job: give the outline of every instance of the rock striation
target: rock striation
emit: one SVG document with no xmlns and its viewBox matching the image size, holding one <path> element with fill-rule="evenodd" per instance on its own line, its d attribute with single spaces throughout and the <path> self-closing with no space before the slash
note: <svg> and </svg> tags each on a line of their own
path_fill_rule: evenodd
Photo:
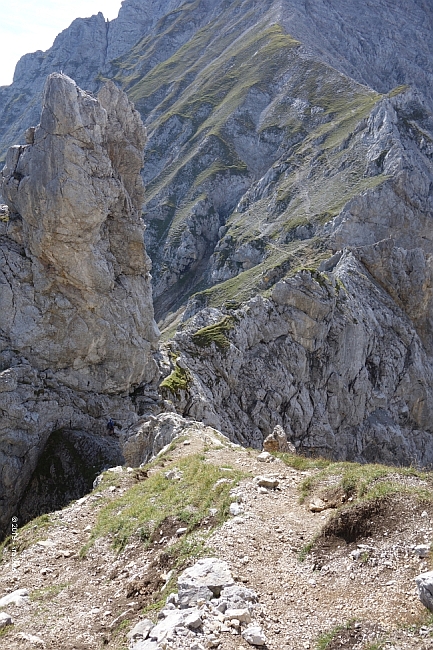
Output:
<svg viewBox="0 0 433 650">
<path fill-rule="evenodd" d="M 26 132 L 27 145 L 11 147 L 2 174 L 1 191 L 9 208 L 9 219 L 0 222 L 1 233 L 0 404 L 3 414 L 0 430 L 2 465 L 0 489 L 2 524 L 23 493 L 50 434 L 66 427 L 96 433 L 104 429 L 101 419 L 112 415 L 124 426 L 138 419 L 129 395 L 139 384 L 156 385 L 158 372 L 153 356 L 158 340 L 158 331 L 154 322 L 151 291 L 150 262 L 144 247 L 141 214 L 143 187 L 140 175 L 145 133 L 140 117 L 123 93 L 111 82 L 102 88 L 97 99 L 79 88 L 69 77 L 54 72 L 46 82 L 40 125 Z"/>
<path fill-rule="evenodd" d="M 385 240 L 374 245 L 345 250 L 323 265 L 327 270 L 306 269 L 277 283 L 268 298 L 257 296 L 237 310 L 203 309 L 173 338 L 172 353 L 177 359 L 171 375 L 164 383 L 179 411 L 221 431 L 235 441 L 259 448 L 276 426 L 282 427 L 289 441 L 300 451 L 346 460 L 408 464 L 412 462 L 428 465 L 433 461 L 431 336 L 428 324 L 431 317 L 430 291 L 432 258 L 420 249 L 406 251 Z M 180 368 L 188 368 L 187 376 L 180 374 Z"/>
</svg>

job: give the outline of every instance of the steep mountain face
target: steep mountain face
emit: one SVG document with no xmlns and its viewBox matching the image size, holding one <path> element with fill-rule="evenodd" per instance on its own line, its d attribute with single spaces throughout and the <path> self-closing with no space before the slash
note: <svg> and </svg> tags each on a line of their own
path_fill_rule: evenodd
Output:
<svg viewBox="0 0 433 650">
<path fill-rule="evenodd" d="M 430 464 L 433 460 L 432 435 L 432 389 L 433 371 L 431 363 L 432 257 L 421 250 L 405 251 L 387 240 L 374 245 L 351 249 L 336 255 L 316 270 L 306 269 L 276 283 L 268 297 L 256 296 L 237 309 L 204 309 L 188 322 L 171 344 L 173 371 L 161 386 L 167 397 L 172 396 L 181 412 L 227 433 L 232 439 L 249 446 L 261 447 L 264 438 L 279 424 L 300 451 L 336 458 L 369 462 Z"/>
<path fill-rule="evenodd" d="M 150 294 L 149 261 L 143 249 L 139 212 L 142 207 L 147 250 L 152 260 L 155 311 L 168 346 L 161 389 L 167 407 L 217 427 L 233 439 L 256 447 L 279 424 L 299 449 L 338 458 L 431 463 L 432 302 L 433 127 L 432 60 L 433 8 L 422 0 L 412 0 L 400 8 L 385 0 L 371 2 L 326 0 L 207 0 L 156 2 L 124 0 L 118 19 L 107 24 L 102 15 L 77 20 L 57 38 L 49 52 L 28 55 L 18 64 L 13 85 L 0 89 L 0 152 L 18 141 L 18 134 L 35 122 L 45 76 L 61 69 L 93 92 L 112 79 L 96 100 L 71 88 L 60 96 L 63 113 L 71 116 L 60 151 L 53 147 L 66 172 L 54 168 L 40 130 L 28 132 L 29 146 L 8 153 L 3 194 L 15 213 L 4 229 L 13 263 L 5 266 L 4 277 L 21 279 L 18 304 L 4 294 L 5 389 L 18 418 L 30 421 L 35 410 L 44 424 L 31 467 L 50 433 L 62 427 L 97 430 L 99 417 L 116 409 L 126 441 L 155 393 L 157 373 L 150 355 L 156 343 Z M 15 430 L 25 431 L 8 486 L 13 485 L 36 430 L 33 424 Z M 115 86 L 125 89 L 147 127 L 146 140 L 133 112 Z M 40 125 L 56 140 L 58 133 L 47 112 Z M 21 407 L 55 385 L 56 396 Z M 47 201 L 43 188 L 66 190 Z M 144 150 L 144 195 L 138 176 Z M 54 338 L 48 346 L 41 345 L 48 333 Z M 133 402 L 125 394 L 138 386 Z M 79 175 L 78 187 L 65 182 Z M 80 142 L 71 132 L 79 124 Z M 78 92 L 79 109 L 70 97 Z M 151 426 L 147 444 L 153 449 Z"/>
<path fill-rule="evenodd" d="M 5 522 L 27 484 L 50 434 L 66 427 L 101 434 L 110 414 L 127 424 L 138 419 L 128 394 L 139 384 L 157 386 L 158 371 L 152 355 L 157 346 L 158 334 L 154 321 L 149 270 L 150 262 L 144 247 L 140 208 L 143 197 L 143 188 L 140 172 L 145 133 L 140 117 L 120 90 L 112 82 L 102 88 L 97 99 L 80 90 L 70 78 L 56 73 L 47 78 L 40 125 L 27 131 L 27 145 L 11 147 L 2 174 L 1 191 L 8 204 L 10 218 L 1 222 L 0 396 L 2 473 L 0 486 L 1 524 Z M 108 441 L 109 457 L 113 458 L 112 442 Z"/>
</svg>

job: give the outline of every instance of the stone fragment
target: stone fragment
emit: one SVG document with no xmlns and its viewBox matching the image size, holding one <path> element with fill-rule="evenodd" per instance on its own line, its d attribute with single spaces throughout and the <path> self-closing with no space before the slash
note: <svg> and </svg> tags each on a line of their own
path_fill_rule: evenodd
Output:
<svg viewBox="0 0 433 650">
<path fill-rule="evenodd" d="M 414 549 L 414 553 L 419 557 L 422 558 L 427 558 L 430 552 L 430 545 L 422 544 L 421 545 L 417 545 Z"/>
<path fill-rule="evenodd" d="M 29 593 L 27 589 L 19 589 L 7 595 L 0 599 L 0 608 L 2 608 L 12 604 L 19 606 L 23 605 L 29 602 Z"/>
<path fill-rule="evenodd" d="M 201 627 L 202 623 L 202 619 L 198 610 L 195 610 L 184 619 L 185 626 L 193 630 Z"/>
<path fill-rule="evenodd" d="M 231 504 L 229 510 L 231 515 L 233 516 L 237 516 L 243 513 L 245 511 L 244 510 L 243 506 L 236 502 L 235 502 Z"/>
<path fill-rule="evenodd" d="M 251 645 L 258 646 L 264 646 L 266 643 L 266 638 L 264 633 L 261 627 L 257 626 L 252 626 L 247 628 L 243 633 L 242 631 L 242 636 L 246 642 Z"/>
<path fill-rule="evenodd" d="M 260 462 L 270 462 L 274 460 L 274 458 L 270 453 L 265 451 L 265 452 L 260 453 L 257 457 L 257 461 Z"/>
<path fill-rule="evenodd" d="M 178 590 L 180 607 L 184 608 L 196 603 L 198 599 L 202 598 L 206 600 L 219 596 L 223 588 L 235 584 L 227 563 L 217 558 L 206 558 L 200 560 L 194 565 L 183 572 L 178 580 Z"/>
<path fill-rule="evenodd" d="M 0 629 L 1 629 L 8 626 L 13 625 L 13 620 L 11 616 L 5 612 L 0 612 Z"/>
<path fill-rule="evenodd" d="M 429 571 L 431 572 L 426 572 L 419 575 L 415 578 L 416 586 L 417 584 L 418 595 L 421 602 L 426 608 L 433 612 L 433 571 Z"/>
<path fill-rule="evenodd" d="M 239 620 L 240 622 L 249 624 L 251 621 L 251 615 L 248 609 L 244 608 L 245 609 L 227 609 L 225 612 L 225 619 L 232 619 Z"/>
<path fill-rule="evenodd" d="M 221 605 L 225 607 L 225 609 L 219 611 L 226 611 L 227 608 L 236 609 L 245 609 L 249 604 L 257 602 L 257 594 L 252 590 L 242 585 L 234 584 L 222 590 L 220 598 L 220 605 L 218 606 L 219 610 Z"/>
<path fill-rule="evenodd" d="M 34 635 L 29 634 L 25 633 L 20 633 L 17 635 L 19 639 L 21 639 L 30 643 L 32 648 L 35 647 L 45 648 L 46 646 L 45 642 L 41 638 Z"/>
<path fill-rule="evenodd" d="M 39 540 L 37 543 L 38 546 L 46 548 L 52 548 L 56 545 L 55 544 L 52 540 L 48 539 L 49 540 Z"/>
<path fill-rule="evenodd" d="M 293 444 L 288 441 L 286 434 L 283 428 L 279 425 L 274 427 L 273 432 L 264 440 L 263 447 L 263 451 L 271 453 L 273 452 L 288 453 L 296 454 L 296 449 Z"/>
<path fill-rule="evenodd" d="M 185 611 L 173 610 L 167 612 L 166 618 L 161 621 L 154 627 L 149 631 L 149 639 L 159 642 L 169 636 L 177 626 L 184 626 Z"/>
<path fill-rule="evenodd" d="M 150 631 L 153 629 L 154 625 L 149 619 L 145 619 L 138 622 L 135 626 L 127 635 L 128 640 L 140 639 L 144 640 L 148 638 Z"/>
<path fill-rule="evenodd" d="M 259 487 L 263 487 L 267 489 L 275 489 L 277 488 L 279 484 L 279 480 L 272 477 L 263 476 L 259 477 L 255 477 L 255 479 L 254 480 Z"/>
<path fill-rule="evenodd" d="M 149 640 L 140 640 L 131 646 L 131 650 L 160 650 L 161 646 L 159 645 L 157 641 L 151 640 L 147 639 Z"/>
<path fill-rule="evenodd" d="M 116 474 L 122 474 L 123 472 L 123 467 L 121 466 L 117 466 L 109 468 L 108 467 L 107 471 Z M 77 503 L 84 503 L 87 499 L 87 497 L 83 497 L 83 498 L 78 500 Z"/>
<path fill-rule="evenodd" d="M 323 511 L 328 508 L 328 506 L 326 502 L 319 498 L 315 498 L 310 502 L 309 506 L 309 510 L 314 513 L 322 512 Z"/>
<path fill-rule="evenodd" d="M 182 477 L 184 473 L 176 469 L 174 469 L 165 473 L 164 475 L 167 480 L 181 480 Z"/>
</svg>

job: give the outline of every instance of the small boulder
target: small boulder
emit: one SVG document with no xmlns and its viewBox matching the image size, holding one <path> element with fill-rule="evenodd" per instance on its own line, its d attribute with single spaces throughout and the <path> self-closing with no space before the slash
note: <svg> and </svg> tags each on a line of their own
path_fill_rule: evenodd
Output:
<svg viewBox="0 0 433 650">
<path fill-rule="evenodd" d="M 143 640 L 147 639 L 151 630 L 153 629 L 154 625 L 149 619 L 145 619 L 140 621 L 135 626 L 127 635 L 127 640 L 143 639 Z"/>
<path fill-rule="evenodd" d="M 184 608 L 196 604 L 198 599 L 208 600 L 214 597 L 219 597 L 222 589 L 227 586 L 233 585 L 234 581 L 227 563 L 217 558 L 206 558 L 200 560 L 191 567 L 185 570 L 178 579 L 178 590 L 180 607 Z"/>
<path fill-rule="evenodd" d="M 184 473 L 176 469 L 174 469 L 165 473 L 164 475 L 167 480 L 181 480 Z"/>
<path fill-rule="evenodd" d="M 433 571 L 432 571 L 419 574 L 415 579 L 418 591 L 418 595 L 421 602 L 429 611 L 433 612 Z"/>
<path fill-rule="evenodd" d="M 256 477 L 254 480 L 260 488 L 261 487 L 268 489 L 275 489 L 278 487 L 279 483 L 278 479 L 272 477 L 262 476 L 260 477 Z"/>
<path fill-rule="evenodd" d="M 323 511 L 328 508 L 328 506 L 326 502 L 319 498 L 315 498 L 310 502 L 309 506 L 309 510 L 314 513 L 318 513 Z"/>
<path fill-rule="evenodd" d="M 275 459 L 274 458 L 270 453 L 265 451 L 266 452 L 263 452 L 257 456 L 257 461 L 260 462 L 271 462 Z"/>
<path fill-rule="evenodd" d="M 198 610 L 195 610 L 184 619 L 185 626 L 193 630 L 200 628 L 202 624 L 202 620 L 200 614 Z"/>
<path fill-rule="evenodd" d="M 243 623 L 249 624 L 251 621 L 251 616 L 249 610 L 246 608 L 242 609 L 227 609 L 225 612 L 225 619 L 228 620 L 236 619 Z"/>
<path fill-rule="evenodd" d="M 7 595 L 0 599 L 0 608 L 6 607 L 11 604 L 19 606 L 23 605 L 29 602 L 29 593 L 27 589 L 19 589 Z"/>
<path fill-rule="evenodd" d="M 289 453 L 296 454 L 296 449 L 293 444 L 288 441 L 287 436 L 283 428 L 279 425 L 276 425 L 272 433 L 264 440 L 263 447 L 263 451 L 272 453 L 274 452 Z"/>
<path fill-rule="evenodd" d="M 243 506 L 236 502 L 235 502 L 230 505 L 230 509 L 229 510 L 231 515 L 233 516 L 237 516 L 243 513 L 244 509 L 243 510 Z"/>
<path fill-rule="evenodd" d="M 159 642 L 166 638 L 167 636 L 171 635 L 176 627 L 183 627 L 184 623 L 185 613 L 175 609 L 170 611 L 165 610 L 166 617 L 150 630 L 149 635 L 149 639 Z"/>
<path fill-rule="evenodd" d="M 416 546 L 415 545 L 414 552 L 417 556 L 421 558 L 427 558 L 430 552 L 430 545 L 421 544 Z"/>
<path fill-rule="evenodd" d="M 8 626 L 13 625 L 13 620 L 11 616 L 5 612 L 0 612 L 0 629 L 2 629 Z"/>
<path fill-rule="evenodd" d="M 250 626 L 241 634 L 245 641 L 251 645 L 258 646 L 264 646 L 266 643 L 266 638 L 264 633 L 261 627 L 257 626 Z"/>
</svg>

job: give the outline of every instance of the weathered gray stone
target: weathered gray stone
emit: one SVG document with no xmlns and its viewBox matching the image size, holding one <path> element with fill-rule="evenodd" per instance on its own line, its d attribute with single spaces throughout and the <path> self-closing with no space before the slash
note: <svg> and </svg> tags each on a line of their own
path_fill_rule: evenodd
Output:
<svg viewBox="0 0 433 650">
<path fill-rule="evenodd" d="M 225 618 L 229 620 L 234 619 L 238 619 L 241 623 L 245 623 L 247 624 L 251 623 L 251 615 L 247 607 L 242 609 L 228 609 L 224 612 Z"/>
<path fill-rule="evenodd" d="M 153 629 L 154 625 L 149 619 L 145 619 L 138 622 L 134 627 L 127 635 L 127 640 L 147 639 L 151 630 Z"/>
<path fill-rule="evenodd" d="M 261 627 L 257 626 L 251 626 L 242 632 L 242 636 L 250 645 L 259 646 L 264 646 L 266 643 L 266 637 Z"/>
<path fill-rule="evenodd" d="M 416 586 L 417 584 L 418 595 L 421 602 L 426 608 L 433 612 L 433 572 L 431 571 L 419 575 L 415 578 Z"/>
<path fill-rule="evenodd" d="M 6 607 L 11 604 L 19 606 L 29 603 L 29 590 L 22 588 L 15 591 L 5 596 L 0 599 L 0 608 Z"/>
<path fill-rule="evenodd" d="M 0 629 L 2 629 L 8 626 L 13 625 L 13 620 L 11 616 L 5 612 L 0 612 Z"/>
<path fill-rule="evenodd" d="M 234 584 L 234 581 L 226 562 L 216 558 L 207 558 L 198 561 L 195 565 L 185 570 L 178 579 L 178 584 L 179 604 L 183 608 L 196 604 L 199 599 L 209 600 L 214 597 L 219 597 L 223 588 Z"/>
</svg>

